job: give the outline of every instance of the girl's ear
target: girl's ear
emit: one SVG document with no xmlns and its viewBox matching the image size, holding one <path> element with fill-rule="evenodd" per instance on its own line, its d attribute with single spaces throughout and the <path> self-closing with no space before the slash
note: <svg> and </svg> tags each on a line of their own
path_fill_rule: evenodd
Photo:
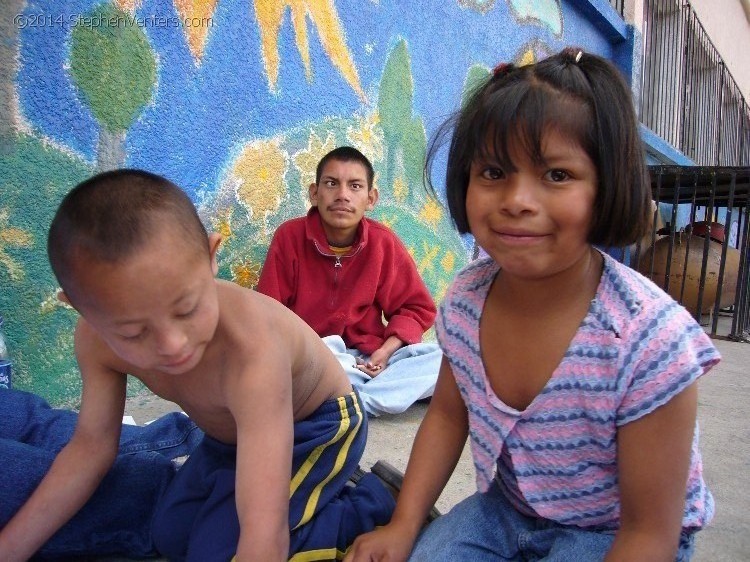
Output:
<svg viewBox="0 0 750 562">
<path fill-rule="evenodd" d="M 223 238 L 221 234 L 214 232 L 208 236 L 209 249 L 211 264 L 211 268 L 214 276 L 218 275 L 217 253 Z"/>
</svg>

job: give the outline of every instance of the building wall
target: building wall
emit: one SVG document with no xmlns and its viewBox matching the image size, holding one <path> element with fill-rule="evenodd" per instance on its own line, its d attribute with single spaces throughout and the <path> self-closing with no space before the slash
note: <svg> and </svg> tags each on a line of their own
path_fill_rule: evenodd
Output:
<svg viewBox="0 0 750 562">
<path fill-rule="evenodd" d="M 443 207 L 422 186 L 422 169 L 426 144 L 440 122 L 459 105 L 468 79 L 486 75 L 499 61 L 532 61 L 572 43 L 629 65 L 627 37 L 606 27 L 614 11 L 600 2 L 545 0 L 436 0 L 428 5 L 387 0 L 108 0 L 5 0 L 0 21 L 0 60 L 2 64 L 0 114 L 0 305 L 15 365 L 15 387 L 40 392 L 58 405 L 76 405 L 80 389 L 71 341 L 76 314 L 56 301 L 57 286 L 46 260 L 46 231 L 58 202 L 78 182 L 103 169 L 125 166 L 146 169 L 163 175 L 181 186 L 194 200 L 208 228 L 225 234 L 220 257 L 220 276 L 251 288 L 255 283 L 274 229 L 284 220 L 307 211 L 306 191 L 320 156 L 337 145 L 350 144 L 360 148 L 374 162 L 381 199 L 372 215 L 395 229 L 409 249 L 437 302 L 453 276 L 468 261 L 471 247 L 455 233 Z"/>
<path fill-rule="evenodd" d="M 691 4 L 705 30 L 719 53 L 740 89 L 746 101 L 750 102 L 750 66 L 748 62 L 748 53 L 750 53 L 750 23 L 748 19 L 750 12 L 746 12 L 742 5 L 742 0 L 693 0 Z"/>
</svg>

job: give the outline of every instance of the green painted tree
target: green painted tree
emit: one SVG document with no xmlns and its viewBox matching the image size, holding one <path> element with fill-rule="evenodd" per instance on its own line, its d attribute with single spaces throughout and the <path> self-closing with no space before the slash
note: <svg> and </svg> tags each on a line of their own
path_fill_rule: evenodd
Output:
<svg viewBox="0 0 750 562">
<path fill-rule="evenodd" d="M 461 106 L 464 107 L 468 101 L 469 97 L 475 93 L 487 80 L 491 73 L 490 69 L 482 65 L 476 64 L 471 66 L 464 81 L 464 85 L 462 95 Z"/>
<path fill-rule="evenodd" d="M 383 130 L 386 147 L 386 172 L 384 186 L 387 190 L 392 190 L 396 174 L 396 167 L 400 150 L 403 149 L 405 132 L 412 122 L 413 84 L 409 56 L 405 39 L 401 39 L 391 51 L 386 61 L 380 85 L 378 104 L 380 123 Z"/>
<path fill-rule="evenodd" d="M 97 169 L 104 170 L 120 166 L 125 162 L 124 140 L 126 132 L 151 98 L 156 79 L 156 59 L 145 34 L 131 15 L 110 4 L 99 5 L 81 18 L 73 28 L 71 42 L 70 68 L 73 79 L 100 125 Z"/>
</svg>

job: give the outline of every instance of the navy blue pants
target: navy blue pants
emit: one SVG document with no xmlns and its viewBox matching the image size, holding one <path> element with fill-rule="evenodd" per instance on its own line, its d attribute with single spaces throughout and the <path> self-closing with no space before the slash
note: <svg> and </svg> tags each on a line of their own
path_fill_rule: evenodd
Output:
<svg viewBox="0 0 750 562">
<path fill-rule="evenodd" d="M 144 427 L 127 425 L 122 426 L 119 453 L 114 464 L 90 499 L 76 515 L 51 537 L 38 553 L 37 557 L 68 559 L 82 555 L 122 555 L 134 557 L 153 556 L 155 552 L 151 537 L 151 521 L 157 501 L 176 472 L 171 459 L 190 454 L 201 441 L 203 434 L 188 417 L 180 413 L 169 413 Z M 30 496 L 48 471 L 57 454 L 71 440 L 79 415 L 69 410 L 51 408 L 44 399 L 34 394 L 17 390 L 2 389 L 0 393 L 0 529 L 4 526 Z"/>
<path fill-rule="evenodd" d="M 395 507 L 395 501 L 376 476 L 367 473 L 355 486 L 346 484 L 356 468 L 364 450 L 367 432 L 367 419 L 357 395 L 354 391 L 349 395 L 326 401 L 307 419 L 295 423 L 293 461 L 290 488 L 289 524 L 290 528 L 290 559 L 319 560 L 341 559 L 356 537 L 388 522 Z M 230 561 L 236 553 L 240 530 L 235 501 L 236 448 L 207 436 L 175 476 L 157 507 L 153 525 L 153 537 L 158 551 L 172 561 Z"/>
</svg>

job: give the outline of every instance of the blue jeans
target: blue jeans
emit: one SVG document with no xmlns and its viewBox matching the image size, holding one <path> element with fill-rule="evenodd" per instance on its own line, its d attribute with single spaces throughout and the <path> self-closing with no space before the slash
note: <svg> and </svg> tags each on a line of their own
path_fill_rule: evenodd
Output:
<svg viewBox="0 0 750 562">
<path fill-rule="evenodd" d="M 189 454 L 199 443 L 204 435 L 186 415 L 175 412 L 163 416 L 146 426 L 123 425 L 118 458 L 92 497 L 78 513 L 49 540 L 39 552 L 40 556 L 48 558 L 65 558 L 78 555 L 124 555 L 136 557 L 155 555 L 150 528 L 154 507 L 176 470 L 172 459 Z M 0 395 L 0 527 L 4 526 L 29 497 L 47 472 L 55 457 L 72 436 L 78 415 L 70 410 L 52 409 L 40 396 L 17 390 L 1 390 Z"/>
<path fill-rule="evenodd" d="M 347 348 L 343 340 L 338 336 L 326 336 L 323 340 L 344 368 L 353 386 L 359 393 L 366 410 L 371 416 L 378 416 L 385 413 L 394 414 L 402 413 L 417 400 L 431 397 L 434 390 L 442 358 L 442 353 L 438 345 L 433 343 L 421 343 L 405 346 L 399 349 L 392 355 L 383 371 L 374 378 L 356 368 L 356 358 L 367 361 L 370 357 L 355 349 Z"/>
<path fill-rule="evenodd" d="M 438 518 L 428 526 L 420 536 L 409 558 L 409 562 L 436 562 L 462 560 L 477 562 L 504 561 L 591 562 L 603 560 L 614 542 L 614 533 L 591 531 L 558 524 L 549 520 L 524 516 L 513 507 L 494 481 L 486 494 L 476 493 L 458 504 L 447 514 Z M 676 562 L 688 562 L 694 547 L 693 534 L 683 532 Z"/>
</svg>

